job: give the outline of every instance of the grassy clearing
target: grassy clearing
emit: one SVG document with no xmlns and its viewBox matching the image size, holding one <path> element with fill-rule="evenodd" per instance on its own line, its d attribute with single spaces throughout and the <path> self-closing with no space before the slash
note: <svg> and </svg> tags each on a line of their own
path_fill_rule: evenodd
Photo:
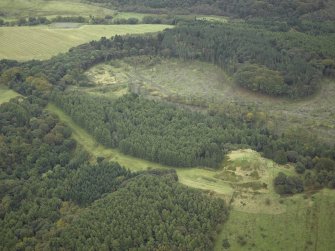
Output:
<svg viewBox="0 0 335 251">
<path fill-rule="evenodd" d="M 220 22 L 224 23 L 228 22 L 228 18 L 223 16 L 207 15 L 199 15 L 201 16 L 196 16 L 196 19 L 199 20 L 203 20 L 211 22 Z"/>
<path fill-rule="evenodd" d="M 78 28 L 55 28 L 51 26 L 17 27 L 0 27 L 0 59 L 15 59 L 20 61 L 34 59 L 47 59 L 62 52 L 66 52 L 70 48 L 89 41 L 98 39 L 103 36 L 110 37 L 115 35 L 136 34 L 148 33 L 153 32 L 157 32 L 172 27 L 167 25 L 88 25 L 84 25 Z"/>
<path fill-rule="evenodd" d="M 147 16 L 158 17 L 167 17 L 167 15 L 163 14 L 153 14 L 145 13 L 127 12 L 118 12 L 114 15 L 114 19 L 123 19 L 136 18 L 140 21 L 142 21 L 143 17 Z"/>
<path fill-rule="evenodd" d="M 153 58 L 147 56 L 135 57 L 114 61 L 107 65 L 98 65 L 90 69 L 86 74 L 100 89 L 103 84 L 105 89 L 108 85 L 111 87 L 111 92 L 105 92 L 112 94 L 112 86 L 128 84 L 133 91 L 153 97 L 182 103 L 195 102 L 207 104 L 217 99 L 222 99 L 226 96 L 232 85 L 222 70 L 212 64 L 195 61 L 184 63 L 186 62 L 175 59 L 168 59 Z"/>
<path fill-rule="evenodd" d="M 256 250 L 260 251 L 271 250 L 275 251 L 280 250 L 335 250 L 335 243 L 333 238 L 335 231 L 335 213 L 334 209 L 335 205 L 335 191 L 329 190 L 323 190 L 306 199 L 301 195 L 281 199 L 286 211 L 280 214 L 257 214 L 232 210 L 228 221 L 225 225 L 217 241 L 215 250 L 225 250 L 222 246 L 222 240 L 227 238 L 231 246 L 229 250 L 243 251 L 244 250 Z"/>
<path fill-rule="evenodd" d="M 90 15 L 95 16 L 99 16 L 112 15 L 116 11 L 96 6 L 90 4 L 86 4 L 79 1 L 73 1 L 63 0 L 54 1 L 32 0 L 0 0 L 0 8 L 2 15 L 6 20 L 10 20 L 17 19 L 23 17 L 27 17 L 32 16 L 36 17 L 39 16 L 54 17 L 58 15 L 65 16 L 82 16 L 87 17 Z"/>
<path fill-rule="evenodd" d="M 174 17 L 187 20 L 202 20 L 212 22 L 221 22 L 223 23 L 228 22 L 228 18 L 223 16 L 209 15 L 175 15 L 159 14 L 144 13 L 128 12 L 116 12 L 114 16 L 115 19 L 121 19 L 136 18 L 141 21 L 142 21 L 143 17 L 148 16 L 156 17 L 161 18 L 167 18 L 171 17 L 172 18 Z"/>
<path fill-rule="evenodd" d="M 0 85 L 0 104 L 5 103 L 3 102 L 7 102 L 11 99 L 20 95 L 16 92 L 6 87 L 7 86 Z"/>
<path fill-rule="evenodd" d="M 95 66 L 86 72 L 86 76 L 96 85 L 92 87 L 82 88 L 73 87 L 79 91 L 83 91 L 91 94 L 92 95 L 103 96 L 112 98 L 116 98 L 121 96 L 127 94 L 129 89 L 129 75 L 125 72 L 123 68 L 119 67 L 114 67 L 110 65 L 100 64 Z"/>
<path fill-rule="evenodd" d="M 134 57 L 111 62 L 110 64 L 104 65 L 99 65 L 89 70 L 87 74 L 93 82 L 97 83 L 98 88 L 104 85 L 103 92 L 92 89 L 89 91 L 112 96 L 114 95 L 113 89 L 117 86 L 126 85 L 130 86 L 132 91 L 138 93 L 158 99 L 162 99 L 176 103 L 207 107 L 213 105 L 222 109 L 229 109 L 231 104 L 254 107 L 258 112 L 263 112 L 265 116 L 265 120 L 269 127 L 276 131 L 283 132 L 297 127 L 311 132 L 329 141 L 335 141 L 335 99 L 333 98 L 335 94 L 335 81 L 324 79 L 321 91 L 312 97 L 305 99 L 295 101 L 281 98 L 275 98 L 251 92 L 236 86 L 231 79 L 226 75 L 222 69 L 211 64 L 197 61 L 184 61 L 176 59 L 168 59 L 144 57 Z"/>
</svg>

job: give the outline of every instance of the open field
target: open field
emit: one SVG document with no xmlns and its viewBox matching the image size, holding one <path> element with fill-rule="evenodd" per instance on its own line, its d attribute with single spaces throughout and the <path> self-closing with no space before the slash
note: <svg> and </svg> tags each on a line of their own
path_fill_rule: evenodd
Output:
<svg viewBox="0 0 335 251">
<path fill-rule="evenodd" d="M 15 92 L 10 89 L 9 90 L 6 86 L 0 85 L 0 104 L 5 103 L 3 102 L 7 102 L 12 98 L 13 98 L 17 96 L 19 96 L 19 94 Z"/>
<path fill-rule="evenodd" d="M 84 25 L 78 28 L 54 28 L 51 26 L 15 27 L 0 27 L 0 59 L 13 59 L 21 61 L 35 59 L 47 59 L 62 52 L 66 52 L 70 48 L 90 41 L 99 39 L 104 36 L 109 37 L 116 35 L 135 34 L 140 34 L 144 33 L 157 32 L 172 27 L 167 25 L 152 25 Z"/>
<path fill-rule="evenodd" d="M 254 250 L 262 251 L 269 250 L 273 251 L 286 250 L 303 250 L 307 251 L 312 250 L 318 250 L 322 251 L 331 250 L 335 250 L 335 243 L 334 239 L 335 227 L 335 210 L 335 191 L 331 190 L 323 190 L 306 198 L 302 195 L 296 195 L 292 197 L 282 198 L 282 205 L 285 209 L 285 212 L 278 214 L 266 214 L 242 212 L 238 210 L 232 210 L 228 220 L 218 238 L 215 250 L 219 251 L 224 250 L 222 247 L 222 240 L 227 238 L 231 246 L 229 250 L 233 251 Z"/>
<path fill-rule="evenodd" d="M 228 18 L 223 16 L 207 15 L 170 15 L 171 18 L 175 17 L 178 18 L 188 20 L 195 20 L 193 19 L 200 20 L 204 20 L 212 22 L 227 22 Z M 170 16 L 166 14 L 156 14 L 146 13 L 126 12 L 117 12 L 113 15 L 115 19 L 120 19 L 124 18 L 125 19 L 132 18 L 136 18 L 140 21 L 142 21 L 143 17 L 148 16 L 156 17 L 161 18 L 167 18 Z"/>
<path fill-rule="evenodd" d="M 115 61 L 105 65 L 98 65 L 90 69 L 87 74 L 92 81 L 96 83 L 96 87 L 85 90 L 98 95 L 117 96 L 127 93 L 127 85 L 132 91 L 153 98 L 166 100 L 171 102 L 207 108 L 213 106 L 222 109 L 230 109 L 231 105 L 237 107 L 251 107 L 256 111 L 264 113 L 269 127 L 276 131 L 282 132 L 296 128 L 302 128 L 328 141 L 335 141 L 335 98 L 335 84 L 333 80 L 324 79 L 321 90 L 313 96 L 305 99 L 295 100 L 280 98 L 275 98 L 255 93 L 236 86 L 231 78 L 225 74 L 223 69 L 208 63 L 196 61 L 184 61 L 176 59 L 169 59 L 142 57 L 135 57 Z"/>
<path fill-rule="evenodd" d="M 96 16 L 100 16 L 111 15 L 116 11 L 96 6 L 90 4 L 86 4 L 79 1 L 57 0 L 59 1 L 27 0 L 0 0 L 0 8 L 2 15 L 0 18 L 4 18 L 7 20 L 17 19 L 23 17 L 27 17 L 32 16 L 37 17 L 39 16 L 54 17 L 58 15 L 65 16 L 81 16 L 88 17 L 89 15 Z"/>
</svg>

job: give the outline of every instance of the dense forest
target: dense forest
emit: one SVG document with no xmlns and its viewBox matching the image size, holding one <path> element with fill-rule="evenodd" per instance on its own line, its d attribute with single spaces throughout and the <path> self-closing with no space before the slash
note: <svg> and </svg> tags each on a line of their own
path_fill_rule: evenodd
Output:
<svg viewBox="0 0 335 251">
<path fill-rule="evenodd" d="M 71 250 L 79 248 L 83 250 L 100 249 L 109 249 L 118 247 L 137 248 L 158 248 L 194 250 L 196 246 L 200 251 L 212 248 L 217 225 L 223 223 L 227 216 L 227 210 L 223 200 L 211 198 L 199 191 L 189 189 L 177 183 L 178 178 L 174 171 L 154 171 L 138 173 L 131 173 L 116 163 L 110 163 L 99 159 L 95 165 L 88 162 L 91 158 L 87 153 L 79 148 L 71 137 L 71 130 L 59 122 L 57 118 L 44 111 L 45 102 L 34 95 L 27 98 L 17 98 L 0 106 L 0 185 L 1 189 L 0 226 L 0 243 L 4 250 L 19 250 L 52 249 L 57 250 L 61 247 Z M 83 209 L 82 213 L 73 218 L 71 212 Z M 70 228 L 67 221 L 73 219 L 73 223 Z M 113 224 L 107 225 L 111 220 Z M 102 226 L 104 231 L 99 231 Z M 79 247 L 76 240 L 80 241 Z"/>
<path fill-rule="evenodd" d="M 334 15 L 335 6 L 333 1 L 329 0 L 283 0 L 279 1 L 267 0 L 187 0 L 183 1 L 173 0 L 88 0 L 88 2 L 99 3 L 103 3 L 108 7 L 116 7 L 122 10 L 159 13 L 165 13 L 169 11 L 174 11 L 178 13 L 193 13 L 225 15 L 242 18 L 259 17 L 273 17 L 288 18 L 286 19 L 301 17 L 317 20 L 334 20 L 335 16 Z"/>
<path fill-rule="evenodd" d="M 322 78 L 335 78 L 335 55 L 333 1 L 308 1 L 200 0 L 177 1 L 167 0 L 91 0 L 89 1 L 120 9 L 163 13 L 173 10 L 173 14 L 164 19 L 145 17 L 142 22 L 178 24 L 174 28 L 155 34 L 106 38 L 84 44 L 44 61 L 33 60 L 25 62 L 0 60 L 0 83 L 24 95 L 0 104 L 0 249 L 9 250 L 212 250 L 218 233 L 228 216 L 229 208 L 224 201 L 211 192 L 192 189 L 179 183 L 176 169 L 168 169 L 131 172 L 119 164 L 90 154 L 72 138 L 72 130 L 44 108 L 51 102 L 60 108 L 104 146 L 118 149 L 123 153 L 176 168 L 183 167 L 219 168 L 227 153 L 237 149 L 252 149 L 282 165 L 289 163 L 296 169 L 293 176 L 280 172 L 273 180 L 274 190 L 282 196 L 325 188 L 335 189 L 335 144 L 322 142 L 317 136 L 298 129 L 279 133 L 269 128 L 264 114 L 251 105 L 237 108 L 233 105 L 220 109 L 200 110 L 176 103 L 152 100 L 135 92 L 129 82 L 129 93 L 119 98 L 98 97 L 84 92 L 82 87 L 94 86 L 84 72 L 99 63 L 110 63 L 112 60 L 143 55 L 152 57 L 179 58 L 186 63 L 190 60 L 206 61 L 221 67 L 239 87 L 267 95 L 292 99 L 304 98 L 316 94 L 320 88 Z M 190 20 L 178 22 L 175 13 L 195 13 L 227 15 L 246 19 L 224 23 Z M 62 22 L 114 23 L 111 17 L 99 18 L 59 17 L 50 20 Z M 49 24 L 49 19 L 31 17 L 15 21 L 17 25 L 30 25 Z M 130 18 L 118 22 L 136 24 L 139 20 Z M 310 20 L 329 20 L 326 22 L 311 22 Z M 0 25 L 12 25 L 1 21 Z M 273 18 L 260 19 L 266 15 Z M 208 182 L 218 182 L 209 178 Z"/>
<path fill-rule="evenodd" d="M 310 35 L 301 33 L 277 32 L 270 31 L 245 24 L 226 24 L 208 25 L 199 23 L 195 25 L 190 24 L 166 31 L 162 43 L 166 53 L 188 59 L 200 59 L 215 63 L 222 67 L 231 74 L 235 76 L 237 83 L 245 87 L 255 91 L 259 91 L 270 95 L 279 96 L 301 97 L 310 95 L 317 90 L 322 75 L 330 76 L 334 76 L 334 71 L 333 64 L 335 56 L 335 49 L 332 37 L 325 36 L 322 40 L 319 36 Z"/>
<path fill-rule="evenodd" d="M 60 228 L 49 240 L 51 250 L 58 250 L 62 248 L 66 250 L 130 250 L 134 249 L 139 250 L 213 250 L 213 239 L 218 223 L 223 222 L 227 216 L 225 205 L 221 199 L 208 198 L 197 191 L 188 189 L 177 183 L 173 173 L 161 177 L 154 175 L 140 175 L 128 181 L 118 190 L 93 203 L 90 207 L 82 211 L 68 222 L 64 221 L 64 227 Z"/>
<path fill-rule="evenodd" d="M 124 18 L 115 18 L 109 14 L 104 17 L 98 17 L 90 16 L 89 18 L 81 16 L 58 16 L 50 18 L 51 17 L 32 17 L 26 18 L 22 17 L 17 20 L 13 20 L 7 21 L 0 18 L 0 26 L 27 26 L 48 25 L 54 23 L 60 22 L 71 23 L 77 23 L 95 25 L 110 25 L 129 24 L 134 25 L 139 23 L 150 24 L 172 24 L 170 25 L 176 24 L 179 19 L 179 21 L 183 20 L 184 21 L 188 19 L 183 17 L 178 18 L 171 16 L 160 16 L 154 17 L 149 15 L 144 17 L 140 20 L 134 17 Z"/>
</svg>

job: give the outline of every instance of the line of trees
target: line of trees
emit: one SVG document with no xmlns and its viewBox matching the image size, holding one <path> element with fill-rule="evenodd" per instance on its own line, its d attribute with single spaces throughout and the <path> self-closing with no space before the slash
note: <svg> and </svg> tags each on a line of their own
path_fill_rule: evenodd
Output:
<svg viewBox="0 0 335 251">
<path fill-rule="evenodd" d="M 6 21 L 0 18 L 0 26 L 27 26 L 46 25 L 59 22 L 66 23 L 78 23 L 96 25 L 104 25 L 133 24 L 137 24 L 141 23 L 146 24 L 167 24 L 174 25 L 179 20 L 188 20 L 180 17 L 178 18 L 171 16 L 166 15 L 162 16 L 144 16 L 142 20 L 134 17 L 124 18 L 113 18 L 113 16 L 107 15 L 104 17 L 96 17 L 92 16 L 88 17 L 78 16 L 57 16 L 52 18 L 42 17 L 31 17 L 25 18 L 23 17 L 13 21 Z"/>
</svg>

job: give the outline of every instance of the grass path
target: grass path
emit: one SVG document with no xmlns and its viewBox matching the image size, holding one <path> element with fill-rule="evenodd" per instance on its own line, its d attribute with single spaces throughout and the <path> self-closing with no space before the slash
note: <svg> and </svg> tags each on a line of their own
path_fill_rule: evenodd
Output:
<svg viewBox="0 0 335 251">
<path fill-rule="evenodd" d="M 138 24 L 140 25 L 84 25 L 77 28 L 57 28 L 50 26 L 5 27 L 0 27 L 0 59 L 13 59 L 21 61 L 36 59 L 47 59 L 59 53 L 67 52 L 70 48 L 90 41 L 99 39 L 104 36 L 109 38 L 115 35 L 137 34 L 141 34 L 161 31 L 172 26 L 166 25 Z"/>
<path fill-rule="evenodd" d="M 6 87 L 7 86 L 0 85 L 0 104 L 5 103 L 3 102 L 8 102 L 10 99 L 20 95 L 21 94 L 19 94 L 12 90 Z"/>
</svg>

